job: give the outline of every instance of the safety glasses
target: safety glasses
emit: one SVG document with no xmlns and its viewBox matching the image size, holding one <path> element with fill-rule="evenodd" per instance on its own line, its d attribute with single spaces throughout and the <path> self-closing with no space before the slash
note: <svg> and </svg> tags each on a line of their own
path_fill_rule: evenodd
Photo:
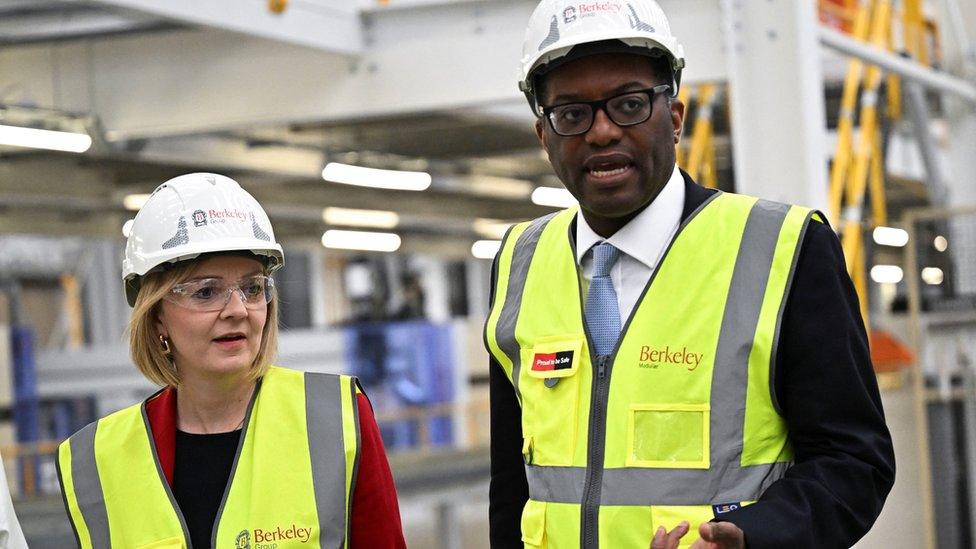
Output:
<svg viewBox="0 0 976 549">
<path fill-rule="evenodd" d="M 209 278 L 195 280 L 175 285 L 164 298 L 169 302 L 188 309 L 201 312 L 221 311 L 229 302 L 233 293 L 237 292 L 245 307 L 249 309 L 260 309 L 272 300 L 273 296 L 274 280 L 270 277 L 261 275 L 245 278 L 233 283 L 229 283 L 221 279 Z"/>
</svg>

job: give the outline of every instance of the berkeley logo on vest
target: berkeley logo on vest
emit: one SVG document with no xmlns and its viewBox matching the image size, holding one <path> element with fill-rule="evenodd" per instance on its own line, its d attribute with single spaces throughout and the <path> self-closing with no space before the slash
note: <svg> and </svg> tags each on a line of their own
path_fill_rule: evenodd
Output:
<svg viewBox="0 0 976 549">
<path fill-rule="evenodd" d="M 701 363 L 704 357 L 704 353 L 697 353 L 689 351 L 685 345 L 679 349 L 670 347 L 670 345 L 666 345 L 662 348 L 653 348 L 650 346 L 642 346 L 640 349 L 638 366 L 641 368 L 652 369 L 656 369 L 662 366 L 674 366 L 683 367 L 690 372 L 695 371 Z"/>
<path fill-rule="evenodd" d="M 553 353 L 535 353 L 531 368 L 534 371 L 550 371 L 568 369 L 572 367 L 574 351 L 565 351 Z"/>
<path fill-rule="evenodd" d="M 296 541 L 304 544 L 310 540 L 313 529 L 312 527 L 302 527 L 292 524 L 290 527 L 284 528 L 277 526 L 273 529 L 269 529 L 255 528 L 250 531 L 246 529 L 240 532 L 236 538 L 236 542 L 235 549 L 252 549 L 251 540 L 251 533 L 253 532 L 254 549 L 274 549 L 278 547 L 278 542 L 291 541 Z"/>
</svg>

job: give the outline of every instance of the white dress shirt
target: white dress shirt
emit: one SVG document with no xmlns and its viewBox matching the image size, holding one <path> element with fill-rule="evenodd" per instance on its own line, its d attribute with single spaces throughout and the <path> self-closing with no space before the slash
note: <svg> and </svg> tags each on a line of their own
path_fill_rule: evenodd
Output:
<svg viewBox="0 0 976 549">
<path fill-rule="evenodd" d="M 594 232 L 582 215 L 577 215 L 576 232 L 576 254 L 581 273 L 587 286 L 592 277 L 592 246 L 606 241 L 621 251 L 620 257 L 611 269 L 610 276 L 617 296 L 622 328 L 625 323 L 678 229 L 685 200 L 685 190 L 683 178 L 676 165 L 668 182 L 651 204 L 609 238 L 605 239 Z"/>
</svg>

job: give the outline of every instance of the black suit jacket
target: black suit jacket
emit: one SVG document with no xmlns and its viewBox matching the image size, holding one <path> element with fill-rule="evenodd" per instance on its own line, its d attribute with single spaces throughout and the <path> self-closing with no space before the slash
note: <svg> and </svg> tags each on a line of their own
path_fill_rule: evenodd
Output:
<svg viewBox="0 0 976 549">
<path fill-rule="evenodd" d="M 723 515 L 721 520 L 734 523 L 744 531 L 749 549 L 780 548 L 847 549 L 865 534 L 877 518 L 894 480 L 894 456 L 890 435 L 886 425 L 859 306 L 838 239 L 828 224 L 812 222 L 804 237 L 793 282 L 784 311 L 773 387 L 786 419 L 796 461 L 783 478 L 770 486 L 757 503 Z M 493 359 L 490 368 L 491 426 L 490 541 L 493 548 L 522 547 L 519 516 L 529 495 L 522 457 L 521 412 L 512 387 L 501 367 Z M 700 187 L 684 174 L 686 195 L 682 219 L 687 217 L 716 191 Z M 493 268 L 492 290 L 496 282 Z"/>
</svg>

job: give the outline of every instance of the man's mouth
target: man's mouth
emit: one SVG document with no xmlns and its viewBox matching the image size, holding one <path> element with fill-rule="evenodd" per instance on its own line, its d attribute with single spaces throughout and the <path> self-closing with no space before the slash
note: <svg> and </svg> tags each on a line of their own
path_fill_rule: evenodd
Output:
<svg viewBox="0 0 976 549">
<path fill-rule="evenodd" d="M 588 170 L 590 175 L 598 179 L 608 178 L 625 173 L 631 166 L 630 164 L 623 164 L 625 165 L 607 166 L 602 166 Z"/>
<path fill-rule="evenodd" d="M 583 165 L 585 171 L 590 178 L 598 181 L 614 179 L 624 175 L 630 170 L 634 168 L 634 163 L 631 157 L 627 154 L 615 152 L 594 155 L 586 159 Z"/>
</svg>

